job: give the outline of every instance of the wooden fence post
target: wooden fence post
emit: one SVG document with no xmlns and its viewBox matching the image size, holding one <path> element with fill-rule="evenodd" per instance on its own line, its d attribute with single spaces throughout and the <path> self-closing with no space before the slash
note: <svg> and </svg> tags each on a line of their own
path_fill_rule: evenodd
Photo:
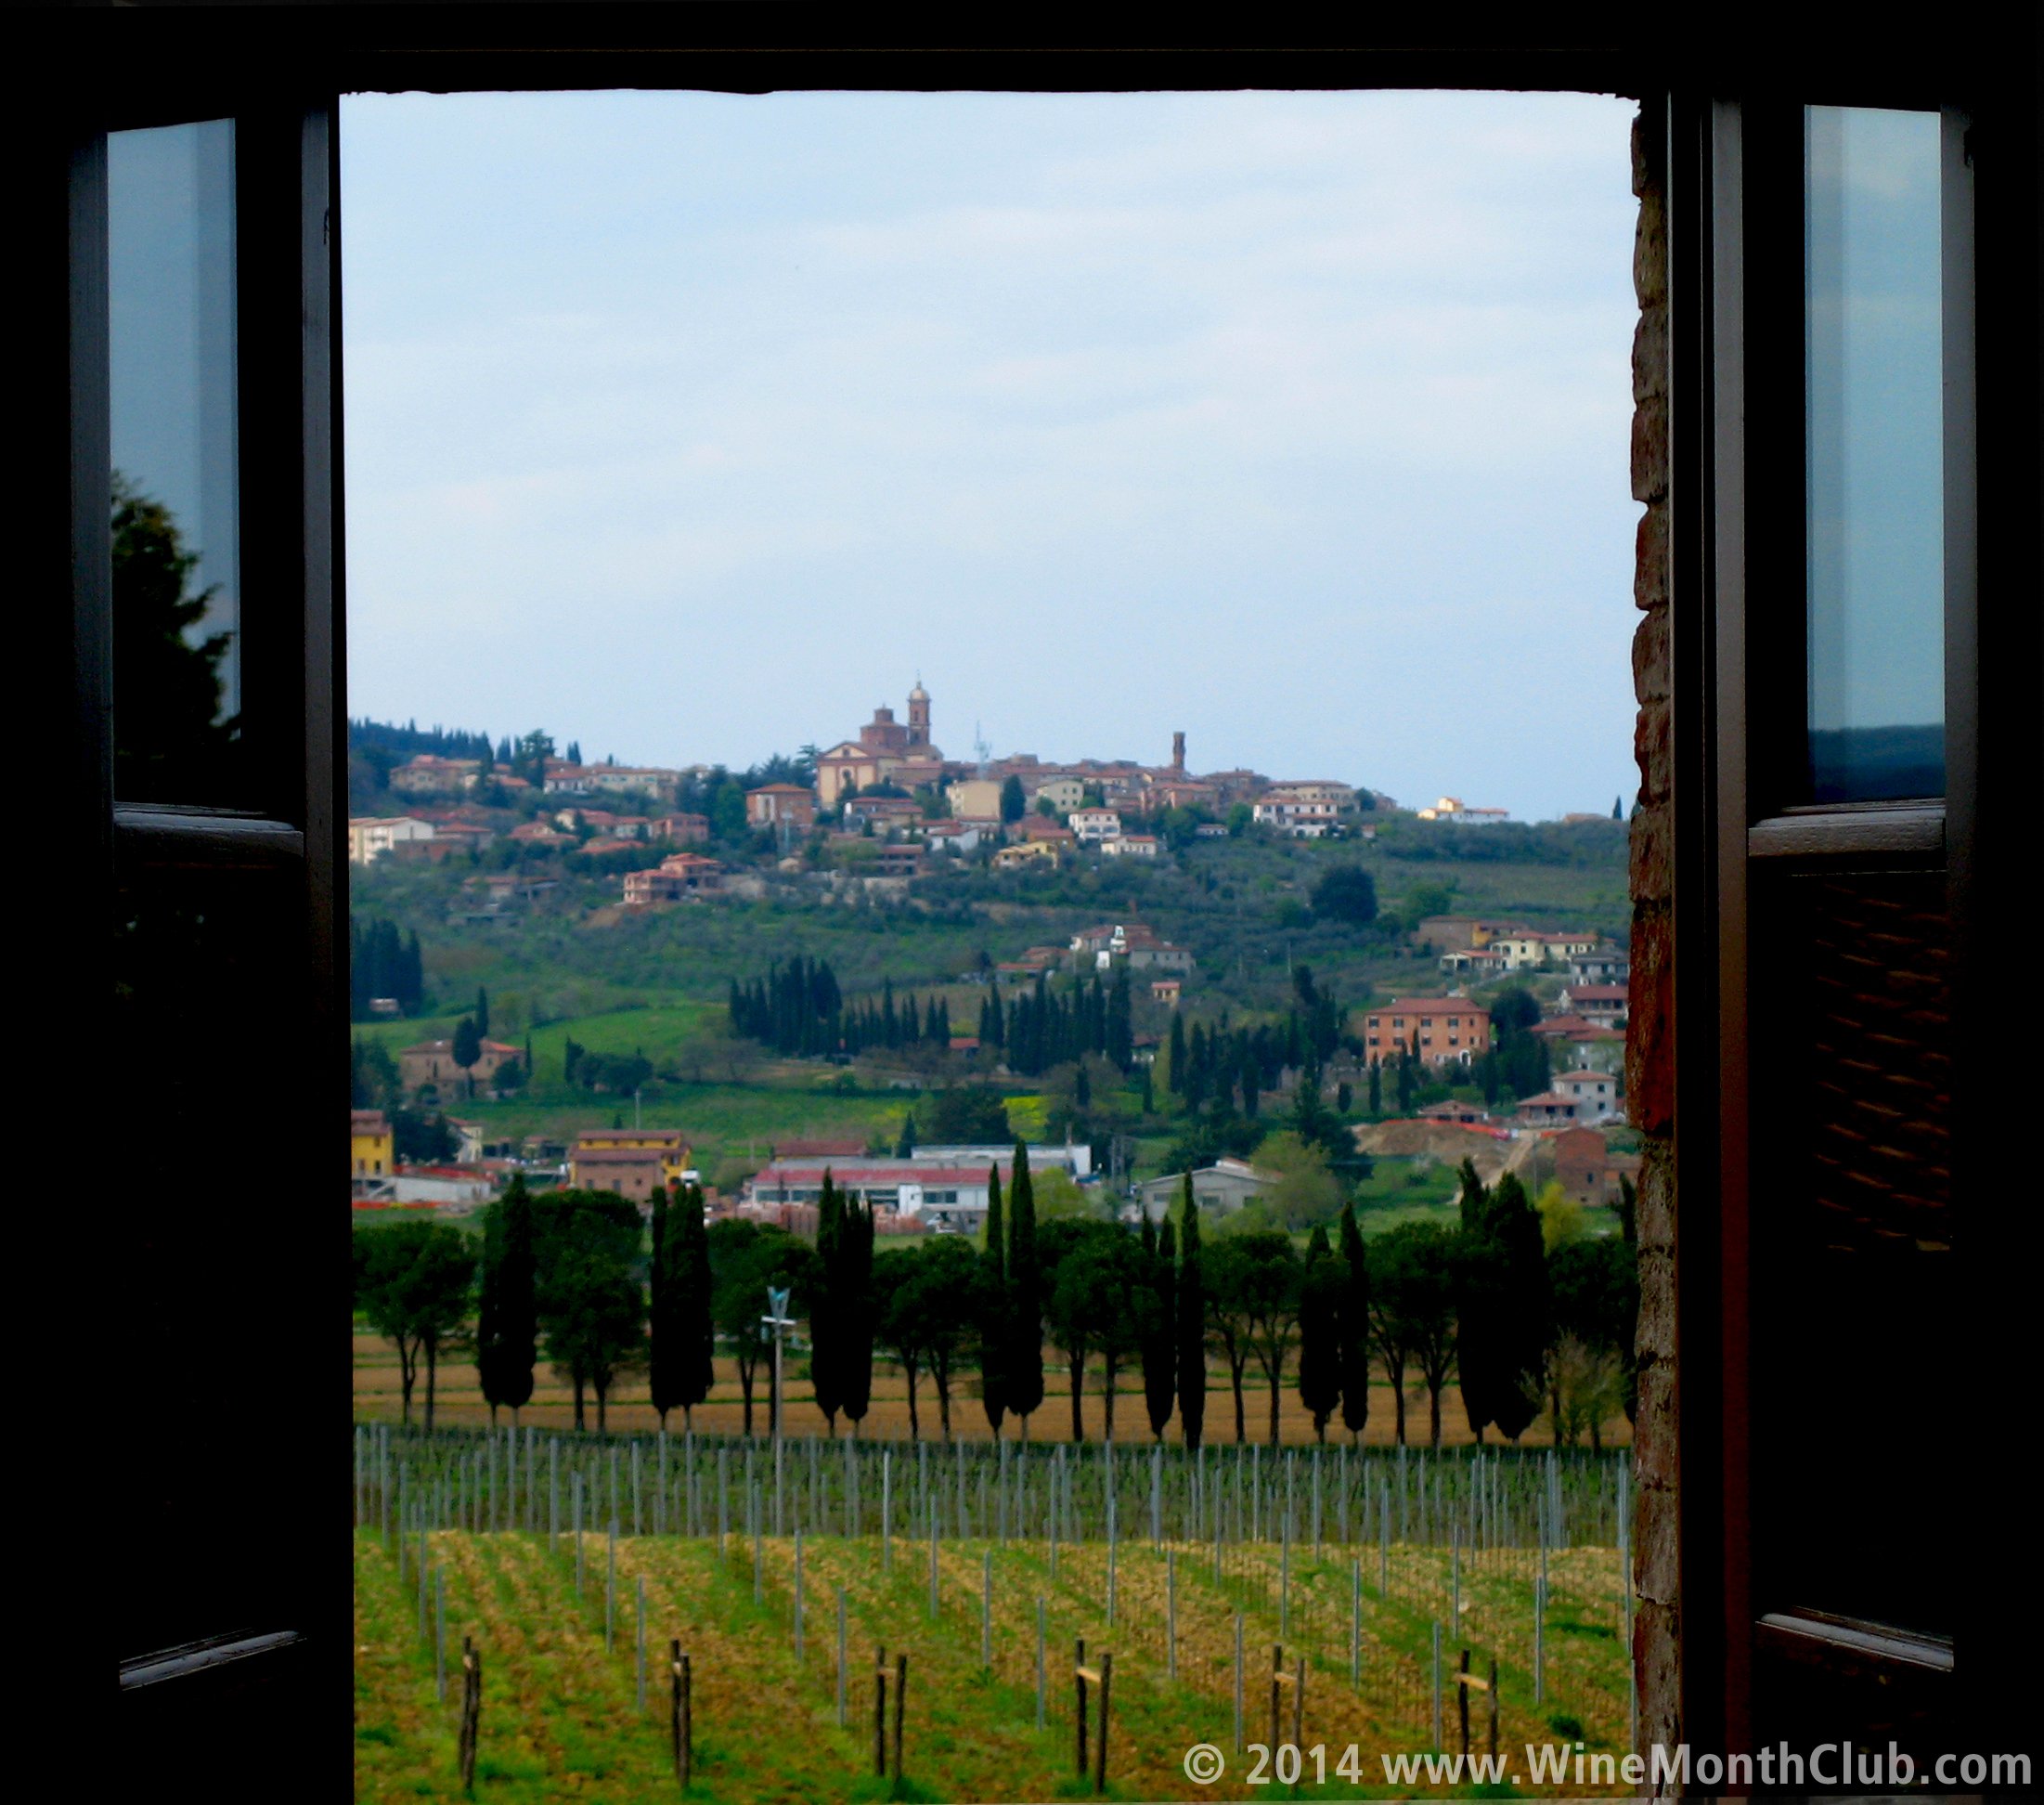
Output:
<svg viewBox="0 0 2044 1805">
<path fill-rule="evenodd" d="M 481 1697 L 481 1669 L 480 1653 L 472 1636 L 465 1636 L 462 1659 L 463 1678 L 463 1700 L 459 1743 L 459 1758 L 461 1786 L 465 1794 L 472 1799 L 479 1734 Z"/>
<path fill-rule="evenodd" d="M 893 1733 L 893 1762 L 896 1780 L 899 1783 L 903 1775 L 903 1734 L 906 1684 L 909 1658 L 906 1652 L 898 1654 L 896 1663 Z"/>
<path fill-rule="evenodd" d="M 1465 1646 L 1461 1651 L 1459 1664 L 1459 1682 L 1457 1686 L 1460 1748 L 1461 1754 L 1466 1758 L 1468 1752 L 1469 1741 L 1469 1720 L 1468 1687 L 1470 1656 L 1469 1650 Z"/>
<path fill-rule="evenodd" d="M 1302 1651 L 1298 1657 L 1294 1690 L 1292 1743 L 1295 1747 L 1303 1749 L 1303 1706 L 1306 1688 L 1307 1660 Z"/>
<path fill-rule="evenodd" d="M 886 1735 L 887 1679 L 886 1652 L 884 1644 L 876 1649 L 873 1730 L 874 1775 L 885 1778 L 886 1771 Z"/>
<path fill-rule="evenodd" d="M 1076 1699 L 1075 1721 L 1076 1772 L 1082 1780 L 1087 1773 L 1087 1700 L 1084 1639 L 1079 1637 L 1075 1642 L 1075 1690 Z"/>
<path fill-rule="evenodd" d="M 1096 1746 L 1093 1787 L 1096 1794 L 1104 1793 L 1106 1781 L 1107 1755 L 1111 1697 L 1112 1653 L 1107 1651 L 1102 1654 L 1100 1670 L 1100 1718 Z"/>
</svg>

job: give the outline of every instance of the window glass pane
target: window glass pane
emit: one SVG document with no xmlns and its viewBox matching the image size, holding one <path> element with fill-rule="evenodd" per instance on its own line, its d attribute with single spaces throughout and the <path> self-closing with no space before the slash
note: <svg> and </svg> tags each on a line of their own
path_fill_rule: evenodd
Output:
<svg viewBox="0 0 2044 1805">
<path fill-rule="evenodd" d="M 1943 522 L 1939 163 L 1940 123 L 1936 113 L 1812 107 L 1806 110 L 1806 356 L 1808 575 L 1808 714 L 1812 800 L 1843 802 L 1943 793 Z"/>
<path fill-rule="evenodd" d="M 109 273 L 111 396 L 116 794 L 123 800 L 227 803 L 237 796 L 240 698 L 234 122 L 215 121 L 109 135 Z"/>
</svg>

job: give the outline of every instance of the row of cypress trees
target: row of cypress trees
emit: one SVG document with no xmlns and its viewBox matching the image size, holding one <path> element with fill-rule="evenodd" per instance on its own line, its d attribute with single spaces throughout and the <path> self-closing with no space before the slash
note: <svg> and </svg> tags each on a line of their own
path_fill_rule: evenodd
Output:
<svg viewBox="0 0 2044 1805">
<path fill-rule="evenodd" d="M 983 1045 L 1001 1051 L 1012 1071 L 1035 1076 L 1058 1065 L 1074 1062 L 1089 1053 L 1104 1057 L 1123 1071 L 1130 1068 L 1133 1055 L 1132 1002 L 1128 969 L 1119 967 L 1108 984 L 1096 975 L 1064 991 L 1054 990 L 1041 972 L 1034 986 L 1004 1004 L 997 993 L 982 999 L 977 1033 Z"/>
</svg>

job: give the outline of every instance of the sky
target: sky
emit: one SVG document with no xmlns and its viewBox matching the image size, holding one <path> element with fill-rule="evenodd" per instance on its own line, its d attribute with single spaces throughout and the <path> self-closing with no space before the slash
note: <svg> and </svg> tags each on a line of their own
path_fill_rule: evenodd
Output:
<svg viewBox="0 0 2044 1805">
<path fill-rule="evenodd" d="M 342 103 L 350 713 L 513 734 L 536 727 L 620 762 L 744 764 L 846 737 L 923 679 L 944 753 L 1168 760 L 1172 732 L 1187 733 L 1189 765 L 1359 783 L 1413 807 L 1444 793 L 1537 820 L 1632 798 L 1630 390 L 1630 102 L 1602 97 L 1457 94 L 967 95 L 606 95 L 352 97 Z"/>
</svg>

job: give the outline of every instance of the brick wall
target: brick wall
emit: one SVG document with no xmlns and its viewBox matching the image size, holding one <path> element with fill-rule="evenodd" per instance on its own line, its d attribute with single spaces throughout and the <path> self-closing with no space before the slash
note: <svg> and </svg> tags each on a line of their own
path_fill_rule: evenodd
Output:
<svg viewBox="0 0 2044 1805">
<path fill-rule="evenodd" d="M 1635 1610 L 1633 1653 L 1638 1678 L 1638 1747 L 1679 1744 L 1678 1450 L 1675 1431 L 1673 1097 L 1668 497 L 1668 318 L 1665 187 L 1662 140 L 1642 117 L 1633 124 L 1633 188 L 1639 201 L 1633 270 L 1639 310 L 1633 354 L 1634 413 L 1631 450 L 1633 494 L 1645 506 L 1636 532 L 1635 600 L 1640 615 L 1632 650 L 1638 713 L 1635 747 L 1641 782 L 1631 826 L 1632 966 L 1626 1077 L 1631 1120 L 1645 1136 L 1637 1188 L 1641 1301 L 1636 1347 L 1640 1366 L 1636 1438 Z"/>
</svg>

